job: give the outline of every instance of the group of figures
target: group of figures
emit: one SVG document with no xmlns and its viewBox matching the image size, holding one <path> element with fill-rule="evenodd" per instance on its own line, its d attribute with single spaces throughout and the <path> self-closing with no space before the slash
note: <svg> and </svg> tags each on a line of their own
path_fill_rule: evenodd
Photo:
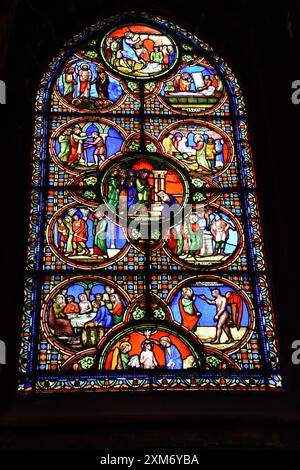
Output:
<svg viewBox="0 0 300 470">
<path fill-rule="evenodd" d="M 56 295 L 49 306 L 48 317 L 48 324 L 55 337 L 61 342 L 75 349 L 87 347 L 90 345 L 95 345 L 104 334 L 115 325 L 123 321 L 123 315 L 126 304 L 124 299 L 117 293 L 113 287 L 101 285 L 96 285 L 90 293 L 80 284 L 73 284 Z"/>
<path fill-rule="evenodd" d="M 106 158 L 106 148 L 104 139 L 100 136 L 99 132 L 96 131 L 92 133 L 93 141 L 86 142 L 89 137 L 86 132 L 83 132 L 79 126 L 72 129 L 67 129 L 62 132 L 58 139 L 61 149 L 58 155 L 59 159 L 64 163 L 71 165 L 75 163 L 80 166 L 100 165 Z M 94 154 L 93 152 L 94 162 L 89 162 L 85 152 L 87 149 L 94 147 Z"/>
<path fill-rule="evenodd" d="M 113 370 L 126 370 L 139 368 L 146 370 L 152 370 L 160 368 L 165 368 L 169 370 L 176 370 L 191 368 L 196 366 L 194 358 L 191 354 L 185 358 L 182 350 L 182 343 L 177 340 L 177 346 L 172 335 L 168 334 L 163 335 L 157 335 L 157 331 L 149 329 L 145 329 L 133 333 L 122 338 L 113 348 L 106 361 L 105 368 Z"/>
<path fill-rule="evenodd" d="M 102 20 L 68 41 L 46 70 L 37 93 L 32 158 L 33 169 L 27 267 L 20 353 L 19 393 L 179 390 L 268 390 L 281 388 L 275 320 L 268 284 L 268 274 L 262 246 L 262 239 L 255 183 L 244 100 L 237 80 L 230 67 L 199 38 L 163 18 L 129 12 Z"/>
<path fill-rule="evenodd" d="M 99 281 L 91 283 L 83 277 L 82 281 L 74 280 L 66 284 L 51 296 L 48 302 L 45 318 L 51 335 L 62 345 L 72 349 L 81 351 L 89 347 L 96 347 L 103 337 L 109 335 L 112 328 L 116 325 L 125 328 L 128 320 L 140 323 L 146 322 L 142 315 L 136 315 L 138 304 L 136 300 L 131 304 L 124 293 L 120 292 L 119 288 Z M 193 282 L 185 284 L 174 291 L 165 304 L 160 300 L 155 312 L 160 314 L 153 317 L 165 320 L 171 333 L 174 320 L 191 333 L 202 343 L 211 344 L 220 349 L 234 345 L 244 337 L 250 320 L 249 307 L 242 295 L 233 287 L 222 284 Z M 141 349 L 139 358 L 129 358 L 131 348 L 128 340 L 124 341 L 127 345 L 119 343 L 119 351 L 128 355 L 126 365 L 144 368 L 155 368 L 160 366 L 153 353 L 154 345 L 164 347 L 173 363 L 166 362 L 165 366 L 171 368 L 183 368 L 182 360 L 186 358 L 181 347 L 171 347 L 175 340 L 170 340 L 170 345 L 164 337 L 158 342 L 148 336 L 143 343 L 138 343 Z M 121 364 L 111 356 L 112 363 L 111 368 L 120 368 Z M 141 295 L 141 309 L 144 301 Z M 132 344 L 135 351 L 137 344 Z M 167 310 L 171 311 L 171 319 Z"/>
<path fill-rule="evenodd" d="M 165 94 L 172 96 L 201 96 L 212 97 L 210 96 L 220 97 L 221 93 L 218 89 L 219 85 L 219 81 L 215 74 L 208 70 L 205 75 L 202 67 L 202 71 L 192 71 L 198 68 L 187 67 L 186 69 L 181 69 L 172 80 L 166 82 L 165 87 Z"/>
<path fill-rule="evenodd" d="M 85 109 L 96 110 L 110 107 L 116 103 L 121 97 L 123 92 L 119 81 L 107 72 L 101 64 L 89 61 L 75 60 L 66 65 L 57 83 L 57 89 L 59 94 L 70 104 L 75 108 L 80 109 Z"/>
<path fill-rule="evenodd" d="M 129 239 L 132 244 L 141 248 L 146 238 L 150 236 L 152 243 L 152 250 L 159 248 L 160 244 L 153 245 L 154 241 L 161 238 L 162 234 L 157 225 L 153 223 L 148 228 L 148 218 L 146 225 L 127 227 L 127 237 L 121 225 L 114 223 L 104 214 L 103 207 L 95 209 L 79 204 L 74 204 L 55 214 L 49 224 L 48 237 L 54 252 L 69 264 L 79 266 L 96 266 L 111 264 L 118 258 L 125 255 Z M 237 220 L 230 216 L 220 207 L 213 205 L 205 205 L 193 210 L 184 220 L 168 229 L 164 248 L 178 263 L 191 266 L 219 264 L 231 259 L 241 245 L 240 240 L 240 231 Z M 132 215 L 129 210 L 138 210 L 140 204 L 148 204 L 149 191 L 143 178 L 144 173 L 132 176 L 131 170 L 124 170 L 124 182 L 122 188 L 127 188 L 123 195 L 118 192 L 119 174 L 113 173 L 108 182 L 108 199 L 115 209 L 120 204 L 120 215 L 122 215 L 122 204 L 128 204 L 128 216 Z M 167 217 L 170 208 L 166 199 L 167 194 L 161 191 L 158 194 L 163 216 Z M 171 194 L 169 202 L 173 202 L 174 198 Z M 144 214 L 139 211 L 139 219 Z"/>
<path fill-rule="evenodd" d="M 108 125 L 96 125 L 99 123 L 78 123 L 62 129 L 56 138 L 54 145 L 56 156 L 61 163 L 73 169 L 78 169 L 82 170 L 92 167 L 98 167 L 102 165 L 105 160 L 115 153 L 119 151 L 123 142 L 121 135 L 113 128 Z"/>
<path fill-rule="evenodd" d="M 124 141 L 124 137 L 114 123 L 100 119 L 90 121 L 76 120 L 69 124 L 58 129 L 53 135 L 53 147 L 54 157 L 65 166 L 71 169 L 84 171 L 92 167 L 99 168 L 107 159 L 121 151 Z M 220 129 L 191 122 L 164 131 L 159 139 L 164 153 L 173 157 L 177 160 L 195 177 L 201 175 L 206 176 L 215 175 L 227 168 L 232 154 L 231 145 L 227 138 L 223 136 Z M 156 152 L 159 145 L 152 140 L 146 149 Z M 129 144 L 133 147 L 135 141 Z"/>
<path fill-rule="evenodd" d="M 225 214 L 211 206 L 207 206 L 199 209 L 197 213 L 191 213 L 182 224 L 177 225 L 170 230 L 167 246 L 170 251 L 171 249 L 172 254 L 188 263 L 194 263 L 198 261 L 215 263 L 233 254 L 237 248 L 239 243 L 237 228 L 231 219 Z"/>
<path fill-rule="evenodd" d="M 154 158 L 138 158 L 127 159 L 127 163 L 119 164 L 113 166 L 104 178 L 103 191 L 106 202 L 121 215 L 127 210 L 128 216 L 134 216 L 137 212 L 142 216 L 144 212 L 146 216 L 157 217 L 167 217 L 171 207 L 175 205 L 181 206 L 184 193 L 183 184 L 180 175 L 173 170 L 168 164 Z"/>
<path fill-rule="evenodd" d="M 91 210 L 85 207 L 76 207 L 68 209 L 57 217 L 54 221 L 53 227 L 51 231 L 51 238 L 56 248 L 60 254 L 73 260 L 77 260 L 93 262 L 110 258 L 114 258 L 127 243 L 122 230 L 119 226 L 114 225 L 100 210 Z"/>
<path fill-rule="evenodd" d="M 114 70 L 110 73 L 99 60 L 95 58 L 90 60 L 82 54 L 77 54 L 67 62 L 56 83 L 56 95 L 75 110 L 100 111 L 114 108 L 121 103 L 127 85 L 118 79 L 113 72 L 134 78 L 149 78 L 161 75 L 175 66 L 176 58 L 176 47 L 170 38 L 157 32 L 153 34 L 149 33 L 131 31 L 121 28 L 108 35 L 102 46 L 102 53 L 104 61 Z M 222 82 L 214 69 L 203 62 L 203 58 L 198 58 L 191 64 L 181 63 L 174 74 L 161 82 L 161 88 L 146 85 L 145 93 L 158 93 L 161 100 L 172 109 L 176 111 L 188 111 L 201 113 L 206 110 L 217 106 L 224 96 L 224 88 Z M 129 82 L 131 91 L 139 89 L 137 82 Z"/>
<path fill-rule="evenodd" d="M 192 130 L 180 129 L 181 130 L 175 129 L 163 138 L 162 143 L 165 152 L 170 155 L 174 156 L 183 163 L 186 168 L 192 172 L 200 172 L 206 174 L 212 174 L 222 170 L 226 162 L 228 155 L 228 151 L 227 146 L 221 135 L 220 135 L 213 131 L 199 131 L 199 129 Z"/>
<path fill-rule="evenodd" d="M 103 50 L 104 58 L 109 65 L 115 70 L 129 76 L 145 77 L 157 76 L 169 70 L 176 60 L 176 47 L 171 38 L 152 28 L 144 26 L 133 26 L 119 28 L 110 33 L 106 38 Z"/>
<path fill-rule="evenodd" d="M 186 286 L 181 289 L 180 295 L 175 296 L 171 304 L 171 308 L 175 319 L 180 320 L 181 324 L 189 330 L 194 332 L 203 342 L 220 345 L 221 343 L 230 344 L 235 342 L 238 337 L 234 338 L 231 329 L 234 328 L 237 334 L 241 327 L 245 305 L 242 297 L 238 293 L 228 289 L 224 289 L 224 286 L 220 287 L 215 286 L 208 289 Z M 213 306 L 213 309 L 208 309 L 203 303 Z M 211 331 L 215 329 L 215 334 L 211 338 Z M 212 326 L 214 321 L 216 323 L 215 327 Z"/>
</svg>

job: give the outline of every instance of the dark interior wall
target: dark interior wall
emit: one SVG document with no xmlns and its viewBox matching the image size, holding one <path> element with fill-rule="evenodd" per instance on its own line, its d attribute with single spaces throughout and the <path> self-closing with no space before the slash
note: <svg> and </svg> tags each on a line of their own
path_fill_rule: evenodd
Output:
<svg viewBox="0 0 300 470">
<path fill-rule="evenodd" d="M 291 82 L 300 78 L 296 71 L 300 45 L 298 22 L 297 1 L 275 3 L 244 0 L 201 2 L 187 4 L 177 1 L 125 1 L 106 2 L 98 0 L 81 1 L 71 0 L 44 2 L 32 0 L 2 1 L 0 22 L 1 30 L 0 79 L 5 79 L 7 84 L 7 105 L 0 107 L 2 143 L 2 198 L 6 201 L 2 206 L 2 251 L 4 258 L 2 265 L 4 285 L 2 292 L 4 304 L 0 335 L 7 345 L 7 366 L 1 368 L 1 405 L 10 433 L 20 423 L 19 434 L 10 434 L 14 446 L 18 446 L 19 437 L 27 426 L 37 434 L 38 422 L 54 424 L 63 418 L 67 430 L 68 423 L 92 421 L 95 426 L 104 419 L 117 421 L 121 419 L 143 421 L 151 419 L 161 420 L 164 416 L 177 422 L 190 421 L 193 425 L 195 440 L 200 431 L 196 420 L 215 421 L 222 426 L 234 419 L 238 428 L 247 428 L 246 424 L 250 420 L 274 432 L 281 424 L 288 430 L 284 438 L 286 445 L 292 441 L 293 428 L 300 419 L 300 366 L 293 365 L 290 358 L 292 341 L 300 338 L 298 290 L 299 282 L 297 273 L 300 260 L 300 250 L 296 225 L 298 218 L 298 196 L 300 161 L 298 154 L 298 142 L 300 106 L 291 103 Z M 252 394 L 201 394 L 192 396 L 163 394 L 152 398 L 124 394 L 120 396 L 49 397 L 15 400 L 16 365 L 17 359 L 27 227 L 30 150 L 34 117 L 33 106 L 36 91 L 41 75 L 51 59 L 68 39 L 92 23 L 121 11 L 134 9 L 152 12 L 172 20 L 204 39 L 227 61 L 237 75 L 243 87 L 247 104 L 258 183 L 267 254 L 273 286 L 273 297 L 278 317 L 281 356 L 286 392 L 268 397 Z M 238 437 L 234 433 L 232 443 L 237 445 Z M 277 433 L 274 443 L 283 436 Z M 10 188 L 3 187 L 6 181 L 10 184 Z M 143 439 L 139 432 L 137 439 Z"/>
</svg>

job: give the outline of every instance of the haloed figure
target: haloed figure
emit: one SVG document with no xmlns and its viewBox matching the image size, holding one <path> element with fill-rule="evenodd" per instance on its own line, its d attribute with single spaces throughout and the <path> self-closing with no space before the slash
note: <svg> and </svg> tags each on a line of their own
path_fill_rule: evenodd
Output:
<svg viewBox="0 0 300 470">
<path fill-rule="evenodd" d="M 182 369 L 183 363 L 181 354 L 178 348 L 173 344 L 172 343 L 171 339 L 167 336 L 165 337 L 161 337 L 159 341 L 160 347 L 164 350 L 166 367 L 168 369 Z"/>
<path fill-rule="evenodd" d="M 189 329 L 191 331 L 195 331 L 197 328 L 197 324 L 199 320 L 202 315 L 198 310 L 195 304 L 196 297 L 192 288 L 188 287 L 183 287 L 179 301 L 179 308 L 182 320 L 182 325 Z"/>
<path fill-rule="evenodd" d="M 129 368 L 129 363 L 131 358 L 129 355 L 130 350 L 131 352 L 132 347 L 131 343 L 129 341 L 125 340 L 121 340 L 121 342 L 117 344 L 113 351 L 113 353 L 111 367 L 112 370 L 125 370 Z"/>
<path fill-rule="evenodd" d="M 76 70 L 78 74 L 79 78 L 80 86 L 80 96 L 82 97 L 89 98 L 90 94 L 91 85 L 92 73 L 88 64 L 82 64 L 80 68 Z"/>
<path fill-rule="evenodd" d="M 74 87 L 77 83 L 74 77 L 75 68 L 73 67 L 66 67 L 62 76 L 63 86 L 63 95 L 67 100 L 71 100 L 73 98 L 74 94 Z"/>
</svg>

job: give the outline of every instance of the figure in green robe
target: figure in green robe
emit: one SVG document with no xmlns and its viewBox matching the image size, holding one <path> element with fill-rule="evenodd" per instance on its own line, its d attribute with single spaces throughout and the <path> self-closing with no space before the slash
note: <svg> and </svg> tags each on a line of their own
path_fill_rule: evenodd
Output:
<svg viewBox="0 0 300 470">
<path fill-rule="evenodd" d="M 191 214 L 189 218 L 189 222 L 187 226 L 188 227 L 189 249 L 189 253 L 192 255 L 200 255 L 202 247 L 203 247 L 203 231 L 199 225 L 198 222 L 198 216 L 195 214 Z"/>
<path fill-rule="evenodd" d="M 71 100 L 73 96 L 74 91 L 74 87 L 77 83 L 74 77 L 75 68 L 73 67 L 67 67 L 62 75 L 63 89 L 63 95 L 67 100 L 69 99 Z"/>
<path fill-rule="evenodd" d="M 126 370 L 127 368 L 128 370 L 128 364 L 130 360 L 130 357 L 128 353 L 126 352 L 120 352 L 120 358 L 122 366 L 122 369 Z"/>
<path fill-rule="evenodd" d="M 100 256 L 107 257 L 107 243 L 106 238 L 107 224 L 108 226 L 107 220 L 104 215 L 97 215 L 97 217 L 95 216 L 93 228 L 94 238 L 94 249 L 93 254 L 97 256 Z"/>
<path fill-rule="evenodd" d="M 114 348 L 112 357 L 111 368 L 113 370 L 125 370 L 129 368 L 128 366 L 130 359 L 129 353 L 132 349 L 132 345 L 127 341 L 125 341 L 125 337 L 123 341 L 122 341 Z M 129 338 L 130 337 L 126 337 L 126 339 Z"/>
<path fill-rule="evenodd" d="M 157 48 L 159 47 L 154 47 L 154 49 L 150 55 L 150 57 L 151 61 L 156 63 L 163 64 L 163 53 Z"/>
<path fill-rule="evenodd" d="M 182 254 L 183 248 L 183 243 L 182 226 L 180 225 L 175 227 L 176 237 L 176 253 L 178 256 Z"/>
<path fill-rule="evenodd" d="M 119 194 L 120 192 L 118 179 L 117 178 L 118 174 L 118 170 L 113 170 L 110 175 L 108 183 L 107 200 L 110 205 L 112 205 L 116 209 L 119 203 Z"/>
<path fill-rule="evenodd" d="M 71 150 L 71 146 L 70 141 L 71 129 L 67 129 L 59 136 L 58 140 L 60 144 L 60 151 L 58 155 L 58 158 L 63 162 L 68 162 L 68 160 Z"/>
<path fill-rule="evenodd" d="M 69 231 L 68 233 L 68 237 L 66 249 L 65 251 L 68 253 L 69 253 L 73 252 L 73 248 L 72 244 L 74 231 L 73 233 L 73 221 L 71 216 L 68 215 L 64 217 L 64 222 Z"/>
<path fill-rule="evenodd" d="M 138 194 L 138 203 L 147 207 L 149 203 L 150 195 L 150 189 L 148 181 L 149 174 L 148 171 L 141 170 L 139 176 L 136 180 L 136 187 Z"/>
<path fill-rule="evenodd" d="M 117 64 L 115 64 L 117 57 L 117 53 L 120 49 L 120 42 L 116 40 L 113 40 L 110 45 L 111 55 L 111 60 L 110 58 L 111 65 L 115 66 Z"/>
<path fill-rule="evenodd" d="M 210 170 L 211 169 L 209 164 L 206 158 L 206 145 L 205 143 L 202 149 L 196 151 L 196 157 L 198 165 L 203 167 L 208 170 Z"/>
</svg>

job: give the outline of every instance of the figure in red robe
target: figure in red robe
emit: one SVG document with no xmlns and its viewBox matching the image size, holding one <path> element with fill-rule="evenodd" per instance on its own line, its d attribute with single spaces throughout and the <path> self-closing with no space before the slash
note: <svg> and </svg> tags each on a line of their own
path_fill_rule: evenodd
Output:
<svg viewBox="0 0 300 470">
<path fill-rule="evenodd" d="M 67 304 L 64 309 L 64 313 L 70 314 L 75 313 L 79 313 L 80 311 L 79 305 L 75 300 L 74 295 L 73 297 L 72 295 L 67 297 Z"/>
<path fill-rule="evenodd" d="M 227 301 L 227 305 L 230 305 L 234 324 L 238 330 L 240 329 L 243 313 L 243 300 L 241 296 L 238 293 L 234 292 L 227 292 L 226 295 Z"/>
<path fill-rule="evenodd" d="M 114 293 L 115 294 L 110 295 L 110 300 L 112 303 L 112 307 L 111 313 L 113 317 L 114 321 L 114 324 L 118 324 L 122 322 L 123 318 L 123 304 L 121 300 L 118 295 Z"/>
<path fill-rule="evenodd" d="M 174 230 L 170 230 L 168 241 L 168 246 L 169 248 L 172 252 L 176 253 L 177 247 L 177 243 L 175 237 Z"/>
<path fill-rule="evenodd" d="M 80 84 L 80 96 L 82 97 L 89 98 L 90 94 L 92 76 L 92 72 L 91 72 L 89 64 L 82 64 L 79 70 L 77 67 L 76 71 L 78 75 Z"/>
<path fill-rule="evenodd" d="M 70 137 L 70 139 L 71 151 L 68 160 L 68 164 L 72 164 L 73 163 L 77 160 L 81 160 L 84 152 L 83 143 L 83 141 L 87 139 L 88 137 L 86 133 L 82 132 L 80 128 L 75 128 L 73 132 Z"/>
<path fill-rule="evenodd" d="M 83 251 L 79 254 L 82 254 L 89 255 L 90 253 L 88 248 L 86 244 L 86 242 L 88 238 L 87 230 L 87 226 L 84 220 L 79 218 L 79 217 L 76 213 L 73 217 L 73 221 L 72 228 L 74 234 L 73 235 L 73 251 L 70 256 L 74 256 L 78 254 L 77 252 L 79 247 L 82 247 Z"/>
<path fill-rule="evenodd" d="M 182 325 L 191 331 L 196 331 L 198 321 L 201 316 L 201 314 L 197 309 L 194 302 L 195 302 L 196 298 L 194 294 L 193 289 L 189 287 L 184 287 L 182 290 L 181 297 L 179 300 L 179 308 L 182 320 Z"/>
</svg>

